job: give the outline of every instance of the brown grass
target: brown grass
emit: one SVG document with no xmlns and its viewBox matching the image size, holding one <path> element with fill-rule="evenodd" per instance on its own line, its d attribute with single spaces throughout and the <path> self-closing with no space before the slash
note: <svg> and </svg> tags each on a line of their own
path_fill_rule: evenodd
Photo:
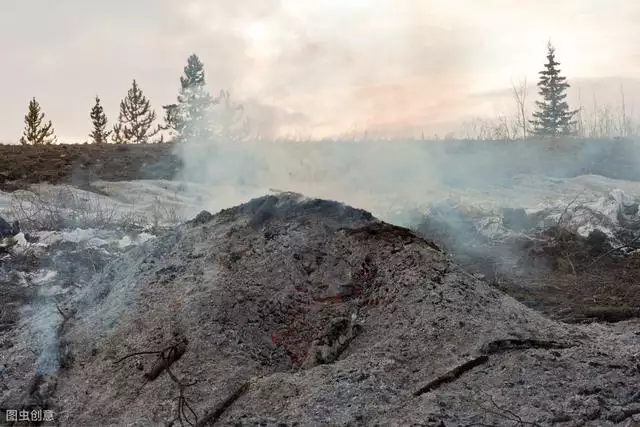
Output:
<svg viewBox="0 0 640 427">
<path fill-rule="evenodd" d="M 17 145 L 0 145 L 0 190 L 9 192 L 25 188 L 34 183 L 69 184 L 86 189 L 90 182 L 94 180 L 117 181 L 140 179 L 171 179 L 180 165 L 178 159 L 172 155 L 173 144 L 105 145 L 78 144 L 27 146 Z"/>
</svg>

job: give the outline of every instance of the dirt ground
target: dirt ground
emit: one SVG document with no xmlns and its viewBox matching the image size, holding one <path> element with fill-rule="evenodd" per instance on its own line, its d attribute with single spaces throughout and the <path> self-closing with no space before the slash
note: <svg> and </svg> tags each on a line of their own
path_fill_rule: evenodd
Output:
<svg viewBox="0 0 640 427">
<path fill-rule="evenodd" d="M 0 190 L 9 192 L 26 187 L 32 183 L 48 182 L 52 184 L 68 183 L 82 188 L 92 180 L 112 181 L 142 179 L 171 179 L 180 166 L 179 159 L 172 154 L 173 144 L 113 145 L 71 144 L 61 145 L 24 146 L 20 145 L 0 145 Z"/>
<path fill-rule="evenodd" d="M 607 322 L 617 322 L 640 317 L 640 256 L 638 239 L 631 236 L 626 238 L 627 244 L 612 246 L 604 236 L 594 233 L 585 238 L 562 229 L 529 230 L 518 238 L 500 241 L 479 238 L 475 232 L 454 231 L 447 228 L 447 224 L 431 218 L 416 226 L 416 230 L 432 239 L 448 252 L 456 263 L 529 307 L 542 312 L 554 319 L 569 323 L 602 321 Z M 465 240 L 470 244 L 463 244 Z"/>
<path fill-rule="evenodd" d="M 437 246 L 407 229 L 380 222 L 369 213 L 333 202 L 284 193 L 260 198 L 213 215 L 205 213 L 109 263 L 92 282 L 80 287 L 57 314 L 53 306 L 50 323 L 43 322 L 41 309 L 34 312 L 29 325 L 46 328 L 52 344 L 34 353 L 25 327 L 4 333 L 14 345 L 0 354 L 0 416 L 3 408 L 50 408 L 60 426 L 181 426 L 355 426 L 378 425 L 435 426 L 635 426 L 640 420 L 640 338 L 637 321 L 607 324 L 571 325 L 551 320 L 458 268 Z"/>
</svg>

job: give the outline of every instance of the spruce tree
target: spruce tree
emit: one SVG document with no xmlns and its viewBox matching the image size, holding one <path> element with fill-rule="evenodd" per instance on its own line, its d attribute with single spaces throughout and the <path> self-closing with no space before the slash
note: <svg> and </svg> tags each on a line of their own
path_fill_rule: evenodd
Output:
<svg viewBox="0 0 640 427">
<path fill-rule="evenodd" d="M 158 129 L 151 130 L 152 125 L 156 118 L 156 113 L 152 108 L 149 101 L 137 84 L 136 80 L 134 79 L 131 87 L 128 91 L 127 96 L 120 102 L 119 122 L 115 125 L 113 130 L 114 134 L 113 139 L 115 143 L 147 143 L 158 131 Z"/>
<path fill-rule="evenodd" d="M 95 100 L 95 104 L 90 113 L 90 117 L 92 121 L 93 127 L 93 131 L 89 134 L 94 144 L 100 144 L 107 143 L 107 140 L 112 131 L 106 131 L 107 125 L 107 118 L 101 103 L 100 97 L 96 96 Z"/>
<path fill-rule="evenodd" d="M 30 144 L 36 145 L 49 144 L 56 142 L 56 138 L 54 134 L 54 130 L 50 120 L 45 124 L 43 124 L 45 114 L 41 112 L 41 108 L 35 97 L 29 102 L 28 111 L 24 118 L 25 126 L 22 137 L 20 139 L 21 144 L 25 145 Z"/>
<path fill-rule="evenodd" d="M 187 59 L 187 64 L 184 68 L 184 74 L 180 79 L 181 87 L 178 98 L 179 103 L 165 106 L 167 123 L 175 129 L 180 139 L 184 141 L 193 140 L 203 141 L 211 140 L 213 136 L 211 118 L 211 108 L 218 101 L 211 97 L 206 88 L 204 65 L 197 55 L 193 54 Z"/>
<path fill-rule="evenodd" d="M 559 63 L 555 58 L 555 49 L 549 42 L 548 46 L 547 61 L 545 65 L 545 69 L 539 72 L 540 77 L 537 85 L 539 88 L 539 94 L 542 98 L 542 101 L 536 101 L 537 111 L 533 113 L 534 119 L 529 121 L 533 127 L 534 136 L 549 137 L 565 136 L 574 134 L 575 121 L 572 119 L 579 110 L 570 110 L 569 106 L 566 100 L 567 94 L 567 90 L 570 86 L 566 81 L 566 77 L 560 75 Z"/>
</svg>

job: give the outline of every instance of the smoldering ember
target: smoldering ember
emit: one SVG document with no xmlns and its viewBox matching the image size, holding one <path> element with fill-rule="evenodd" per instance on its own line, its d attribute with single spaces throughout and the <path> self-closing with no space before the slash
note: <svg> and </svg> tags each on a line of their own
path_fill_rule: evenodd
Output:
<svg viewBox="0 0 640 427">
<path fill-rule="evenodd" d="M 213 144 L 215 155 L 205 155 L 201 145 L 175 144 L 0 147 L 2 231 L 0 339 L 0 405 L 3 421 L 10 425 L 346 425 L 636 425 L 640 411 L 640 305 L 639 218 L 640 182 L 634 174 L 633 141 L 568 143 L 561 154 L 543 149 L 547 142 L 532 141 L 509 148 L 500 143 L 406 142 L 358 144 L 338 142 Z M 21 166 L 41 173 L 40 177 L 16 175 Z"/>
</svg>

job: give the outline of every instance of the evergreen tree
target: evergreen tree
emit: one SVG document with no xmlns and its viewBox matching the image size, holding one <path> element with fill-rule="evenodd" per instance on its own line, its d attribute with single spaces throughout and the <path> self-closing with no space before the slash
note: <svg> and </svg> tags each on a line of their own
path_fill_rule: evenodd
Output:
<svg viewBox="0 0 640 427">
<path fill-rule="evenodd" d="M 93 127 L 93 131 L 89 134 L 94 144 L 100 144 L 107 143 L 107 140 L 112 131 L 106 131 L 107 125 L 107 118 L 101 103 L 100 97 L 96 96 L 95 100 L 95 104 L 91 110 L 90 115 L 92 121 Z"/>
<path fill-rule="evenodd" d="M 539 91 L 542 101 L 536 101 L 537 111 L 533 113 L 534 119 L 529 121 L 533 126 L 533 132 L 535 136 L 550 137 L 565 136 L 574 134 L 575 121 L 572 119 L 579 110 L 570 110 L 569 106 L 566 100 L 567 95 L 566 92 L 570 85 L 566 82 L 566 78 L 560 75 L 559 63 L 555 58 L 555 49 L 549 42 L 548 46 L 547 61 L 544 70 L 539 72 L 540 78 L 538 83 Z"/>
<path fill-rule="evenodd" d="M 217 100 L 213 99 L 205 87 L 206 83 L 205 78 L 204 66 L 197 55 L 193 54 L 187 59 L 187 64 L 184 68 L 184 75 L 180 79 L 181 87 L 178 98 L 178 103 L 166 106 L 165 105 L 167 124 L 173 127 L 182 141 L 195 140 L 204 141 L 212 139 L 213 135 L 212 131 L 211 114 L 212 106 L 216 104 Z"/>
<path fill-rule="evenodd" d="M 138 86 L 135 78 L 128 92 L 126 97 L 120 102 L 119 123 L 115 125 L 113 130 L 114 134 L 113 139 L 115 143 L 145 143 L 158 132 L 158 129 L 151 130 L 152 125 L 156 118 L 156 113 L 152 108 L 149 101 Z"/>
<path fill-rule="evenodd" d="M 45 125 L 43 122 L 45 116 L 39 104 L 34 97 L 29 103 L 28 112 L 25 116 L 24 120 L 25 124 L 25 128 L 22 136 L 20 140 L 21 144 L 25 145 L 30 144 L 36 145 L 56 143 L 56 138 L 54 134 L 54 130 L 50 119 Z"/>
</svg>

